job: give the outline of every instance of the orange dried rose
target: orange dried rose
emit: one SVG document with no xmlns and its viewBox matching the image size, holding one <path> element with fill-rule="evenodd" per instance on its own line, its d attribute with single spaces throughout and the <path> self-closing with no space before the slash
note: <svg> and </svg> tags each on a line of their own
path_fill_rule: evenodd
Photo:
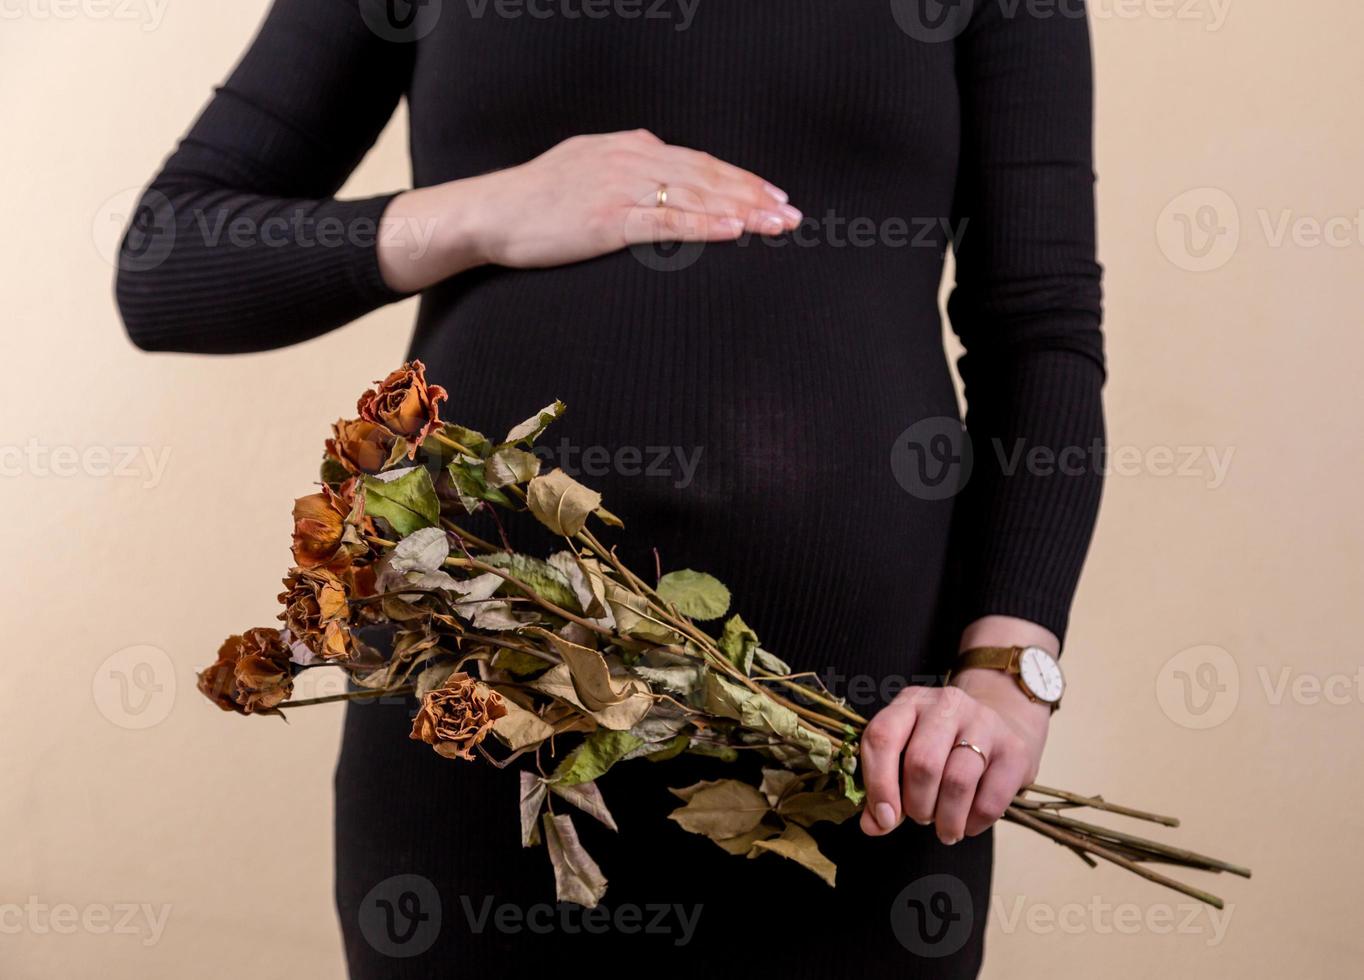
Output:
<svg viewBox="0 0 1364 980">
<path fill-rule="evenodd" d="M 333 423 L 333 438 L 326 440 L 326 452 L 335 459 L 351 474 L 372 474 L 380 472 L 391 454 L 395 441 L 394 436 L 386 427 L 364 419 L 343 420 Z"/>
<path fill-rule="evenodd" d="M 473 748 L 485 739 L 496 720 L 508 714 L 502 696 L 464 673 L 453 673 L 442 686 L 426 694 L 413 724 L 410 738 L 431 744 L 443 757 L 474 760 Z"/>
<path fill-rule="evenodd" d="M 439 403 L 447 399 L 447 392 L 442 387 L 426 384 L 424 364 L 417 359 L 391 373 L 378 384 L 377 390 L 368 390 L 360 397 L 357 406 L 361 419 L 382 426 L 394 435 L 410 441 L 409 456 L 415 457 L 417 447 L 430 432 L 440 425 Z"/>
<path fill-rule="evenodd" d="M 325 568 L 308 569 L 296 568 L 284 580 L 285 590 L 278 597 L 284 609 L 279 618 L 284 621 L 292 635 L 320 657 L 332 660 L 349 659 L 351 652 L 351 640 L 349 628 L 350 608 L 347 595 L 354 587 L 332 570 Z"/>
<path fill-rule="evenodd" d="M 345 535 L 345 521 L 349 511 L 342 500 L 325 485 L 322 492 L 299 498 L 294 503 L 293 553 L 297 566 L 311 568 L 328 564 L 337 559 Z"/>
<path fill-rule="evenodd" d="M 282 640 L 279 630 L 262 626 L 228 638 L 221 647 L 216 662 L 199 674 L 198 689 L 225 710 L 243 714 L 271 713 L 292 694 L 293 683 L 289 649 Z"/>
</svg>

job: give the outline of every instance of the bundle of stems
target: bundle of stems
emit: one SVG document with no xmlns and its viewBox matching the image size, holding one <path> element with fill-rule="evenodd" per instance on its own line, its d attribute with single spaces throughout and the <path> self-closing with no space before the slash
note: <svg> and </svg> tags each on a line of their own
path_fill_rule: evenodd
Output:
<svg viewBox="0 0 1364 980">
<path fill-rule="evenodd" d="M 510 430 L 501 443 L 438 417 L 446 392 L 426 382 L 420 361 L 394 371 L 358 401 L 359 418 L 337 421 L 323 461 L 322 492 L 295 501 L 294 560 L 280 598 L 285 627 L 259 627 L 229 638 L 200 678 L 199 689 L 227 712 L 278 715 L 308 705 L 414 695 L 421 701 L 410 735 L 449 759 L 483 760 L 500 767 L 531 754 L 536 767 L 521 771 L 521 841 L 548 847 L 560 898 L 593 907 L 605 892 L 606 880 L 579 842 L 569 814 L 553 812 L 554 797 L 615 828 L 596 780 L 623 760 L 664 761 L 684 752 L 733 761 L 745 750 L 768 761 L 760 787 L 725 778 L 672 790 L 686 804 L 670 815 L 683 829 L 706 836 L 734 855 L 779 854 L 834 884 L 835 870 L 807 830 L 818 822 L 844 822 L 866 805 L 858 769 L 860 739 L 869 722 L 810 672 L 798 672 L 759 645 L 756 633 L 737 615 L 729 615 L 718 638 L 695 624 L 727 616 L 730 591 L 713 577 L 690 569 L 654 575 L 652 585 L 598 538 L 588 521 L 623 527 L 597 494 L 558 469 L 543 474 L 532 443 L 565 408 L 556 402 Z M 1250 876 L 1244 867 L 1077 819 L 1071 813 L 1084 808 L 1175 827 L 1178 820 L 1034 784 L 1018 793 L 1003 818 L 1049 838 L 1096 867 L 1096 857 L 1220 909 L 1221 899 L 1148 867 L 1155 864 Z M 496 511 L 528 512 L 567 548 L 544 560 L 514 550 Z M 359 689 L 327 697 L 292 699 L 294 677 L 322 665 L 345 669 Z M 464 516 L 490 514 L 497 543 L 466 530 Z M 499 759 L 487 747 L 498 742 L 510 752 Z M 559 742 L 582 739 L 565 754 Z"/>
</svg>

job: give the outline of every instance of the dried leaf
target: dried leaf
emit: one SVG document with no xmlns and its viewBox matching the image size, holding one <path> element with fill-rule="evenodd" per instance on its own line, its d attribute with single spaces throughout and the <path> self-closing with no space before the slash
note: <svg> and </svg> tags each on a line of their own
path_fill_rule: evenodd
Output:
<svg viewBox="0 0 1364 980">
<path fill-rule="evenodd" d="M 438 527 L 423 527 L 402 538 L 387 559 L 388 566 L 394 573 L 434 573 L 440 570 L 449 553 L 449 543 L 444 531 Z"/>
<path fill-rule="evenodd" d="M 507 713 L 493 723 L 493 731 L 513 752 L 543 742 L 554 735 L 553 727 L 540 718 L 537 714 L 509 700 L 503 700 Z"/>
<path fill-rule="evenodd" d="M 544 781 L 531 772 L 523 770 L 520 773 L 520 812 L 522 847 L 529 847 L 539 843 L 540 839 L 538 818 L 548 793 L 548 788 Z"/>
<path fill-rule="evenodd" d="M 782 769 L 763 768 L 762 773 L 762 781 L 760 790 L 774 808 L 779 798 L 792 784 L 798 780 L 799 775 L 791 770 Z"/>
<path fill-rule="evenodd" d="M 780 746 L 774 747 L 773 754 L 785 763 L 793 761 L 797 755 L 806 757 L 811 767 L 826 773 L 832 765 L 834 744 L 829 737 L 804 727 L 795 712 L 763 695 L 710 673 L 706 679 L 706 709 L 711 713 L 739 721 L 742 727 L 772 734 L 782 739 L 792 751 L 783 756 Z"/>
<path fill-rule="evenodd" d="M 578 598 L 567 578 L 560 570 L 547 562 L 527 555 L 500 552 L 485 556 L 481 560 L 489 566 L 500 569 L 531 589 L 542 598 L 570 612 L 580 611 Z M 518 588 L 504 579 L 503 584 L 507 595 L 518 596 L 525 594 Z"/>
<path fill-rule="evenodd" d="M 504 440 L 504 444 L 516 443 L 521 441 L 532 442 L 541 434 L 548 425 L 562 416 L 566 407 L 563 402 L 557 400 L 531 417 L 511 429 Z"/>
<path fill-rule="evenodd" d="M 807 831 L 793 824 L 789 824 L 778 838 L 753 842 L 753 851 L 758 853 L 771 852 L 794 861 L 812 871 L 832 887 L 835 886 L 836 866 L 820 852 L 814 839 Z"/>
<path fill-rule="evenodd" d="M 712 620 L 722 617 L 730 606 L 731 598 L 729 590 L 717 579 L 705 573 L 687 569 L 667 573 L 659 580 L 656 591 L 666 601 L 673 604 L 683 615 L 696 620 Z"/>
<path fill-rule="evenodd" d="M 366 515 L 387 521 L 399 535 L 406 536 L 422 528 L 438 525 L 440 513 L 439 502 L 429 473 L 422 465 L 398 471 L 391 471 L 363 478 L 362 487 Z"/>
<path fill-rule="evenodd" d="M 588 516 L 598 509 L 601 503 L 601 495 L 579 483 L 561 470 L 557 469 L 531 479 L 527 489 L 527 503 L 534 516 L 554 533 L 570 537 L 582 530 Z"/>
<path fill-rule="evenodd" d="M 534 629 L 534 633 L 543 636 L 568 668 L 579 701 L 590 711 L 598 711 L 621 703 L 634 692 L 627 677 L 617 682 L 612 676 L 610 668 L 600 652 L 578 645 L 544 629 Z"/>
<path fill-rule="evenodd" d="M 617 762 L 642 743 L 641 739 L 627 731 L 598 730 L 590 733 L 584 741 L 567 755 L 550 778 L 559 785 L 577 785 L 595 780 L 606 772 Z"/>
<path fill-rule="evenodd" d="M 719 648 L 733 664 L 747 675 L 751 675 L 754 656 L 758 648 L 758 636 L 743 620 L 738 614 L 726 621 L 718 644 Z"/>
<path fill-rule="evenodd" d="M 615 821 L 604 801 L 600 789 L 595 782 L 590 782 L 573 785 L 562 785 L 547 780 L 547 784 L 554 793 L 595 818 L 613 831 L 619 831 Z"/>
<path fill-rule="evenodd" d="M 538 475 L 540 468 L 540 461 L 534 454 L 521 449 L 508 446 L 499 449 L 488 459 L 484 472 L 487 485 L 492 488 L 500 488 L 508 485 L 524 483 Z"/>
<path fill-rule="evenodd" d="M 567 902 L 573 902 L 588 908 L 596 908 L 606 891 L 607 883 L 598 866 L 582 847 L 571 819 L 567 814 L 553 815 L 546 813 L 542 820 L 548 849 L 555 873 L 557 900 Z"/>
<path fill-rule="evenodd" d="M 761 794 L 751 786 L 738 780 L 726 779 L 696 784 L 683 790 L 672 790 L 674 794 L 686 801 L 686 805 L 673 811 L 668 817 L 690 832 L 700 834 L 716 839 L 732 838 L 755 828 L 770 811 L 770 806 Z"/>
<path fill-rule="evenodd" d="M 805 827 L 824 820 L 839 825 L 860 811 L 859 807 L 840 793 L 822 791 L 818 792 L 801 792 L 788 795 L 777 808 L 777 812 L 785 819 Z"/>
</svg>

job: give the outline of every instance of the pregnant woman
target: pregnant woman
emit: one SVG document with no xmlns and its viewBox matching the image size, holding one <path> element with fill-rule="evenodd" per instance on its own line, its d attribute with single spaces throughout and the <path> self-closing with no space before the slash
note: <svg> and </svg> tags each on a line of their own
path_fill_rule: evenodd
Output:
<svg viewBox="0 0 1364 980">
<path fill-rule="evenodd" d="M 663 569 L 704 568 L 727 583 L 767 649 L 814 671 L 863 713 L 877 712 L 862 746 L 869 801 L 860 822 L 850 821 L 823 836 L 840 878 L 835 889 L 775 855 L 746 862 L 668 822 L 669 787 L 732 774 L 724 762 L 688 757 L 639 767 L 607 795 L 620 830 L 578 823 L 587 848 L 612 882 L 602 907 L 556 906 L 543 852 L 522 850 L 514 814 L 515 772 L 449 762 L 407 738 L 413 704 L 352 704 L 336 774 L 336 896 L 352 978 L 545 976 L 563 967 L 615 975 L 976 976 L 989 912 L 991 828 L 1018 787 L 1036 775 L 1060 681 L 1058 653 L 1101 492 L 1100 272 L 1094 254 L 1090 65 L 1086 20 L 1072 11 L 979 1 L 945 7 L 902 0 L 706 0 L 703 3 L 426 3 L 278 0 L 244 58 L 154 180 L 125 241 L 116 291 L 127 330 L 147 350 L 224 354 L 273 349 L 318 337 L 385 304 L 422 295 L 411 354 L 451 393 L 447 417 L 499 433 L 554 397 L 570 407 L 548 438 L 549 461 L 602 491 L 634 541 L 655 546 Z M 405 97 L 414 190 L 357 201 L 334 196 Z M 963 437 L 937 309 L 945 253 L 955 254 L 956 284 L 947 309 L 966 350 L 967 437 Z M 239 860 L 316 831 L 286 815 L 273 827 L 244 828 Z M 637 570 L 655 568 L 653 551 L 622 552 Z"/>
</svg>

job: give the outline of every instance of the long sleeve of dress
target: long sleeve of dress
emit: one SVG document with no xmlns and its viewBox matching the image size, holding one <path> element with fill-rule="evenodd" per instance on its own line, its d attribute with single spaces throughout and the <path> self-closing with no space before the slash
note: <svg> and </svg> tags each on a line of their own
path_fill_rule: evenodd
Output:
<svg viewBox="0 0 1364 980">
<path fill-rule="evenodd" d="M 386 287 L 379 273 L 376 243 L 380 218 L 392 195 L 343 202 L 333 196 L 377 138 L 403 94 L 411 69 L 411 46 L 387 41 L 368 28 L 356 3 L 345 0 L 277 0 L 245 57 L 214 96 L 142 197 L 122 245 L 116 284 L 117 302 L 131 340 L 143 350 L 234 353 L 281 347 L 320 335 L 401 296 Z"/>
<path fill-rule="evenodd" d="M 962 153 L 955 206 L 957 280 L 948 307 L 950 320 L 966 351 L 960 365 L 966 393 L 968 438 L 974 461 L 954 519 L 963 584 L 964 621 L 992 613 L 1036 621 L 1063 636 L 1072 598 L 1094 526 L 1102 485 L 1104 348 L 1101 333 L 1101 270 L 1096 262 L 1092 146 L 1092 73 L 1088 26 L 1082 12 L 1043 18 L 983 3 L 957 42 L 962 115 Z"/>
</svg>

